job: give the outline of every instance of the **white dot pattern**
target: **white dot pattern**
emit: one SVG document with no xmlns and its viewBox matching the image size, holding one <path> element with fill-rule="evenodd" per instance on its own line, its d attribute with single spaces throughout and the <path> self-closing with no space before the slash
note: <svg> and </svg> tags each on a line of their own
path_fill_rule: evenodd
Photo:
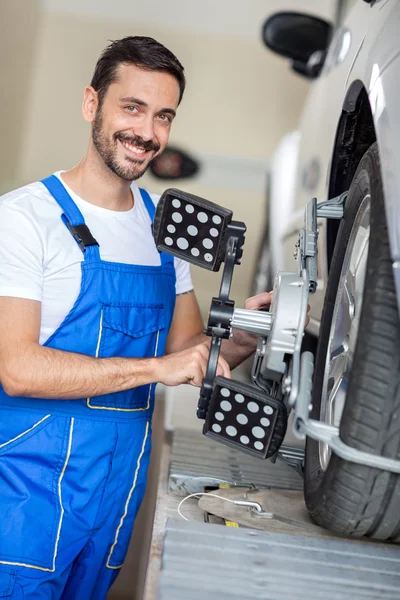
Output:
<svg viewBox="0 0 400 600">
<path fill-rule="evenodd" d="M 217 229 L 215 228 L 211 228 L 210 231 L 210 235 L 213 237 L 218 237 L 219 233 Z"/>
<path fill-rule="evenodd" d="M 242 414 L 238 414 L 236 418 L 239 424 L 244 425 L 246 425 L 248 423 L 248 419 L 246 415 Z"/>
<path fill-rule="evenodd" d="M 252 432 L 254 436 L 255 437 L 259 439 L 263 439 L 261 438 L 265 437 L 265 432 L 261 427 L 255 426 L 257 427 L 253 427 Z"/>
<path fill-rule="evenodd" d="M 199 212 L 197 216 L 197 219 L 202 223 L 206 223 L 208 220 L 208 216 L 207 214 L 203 212 Z"/>
<path fill-rule="evenodd" d="M 206 253 L 204 256 L 205 260 L 208 262 L 212 262 L 213 258 L 213 257 L 210 253 Z"/>
<path fill-rule="evenodd" d="M 192 236 L 196 236 L 198 233 L 198 229 L 194 225 L 190 225 L 187 229 L 188 234 Z"/>
<path fill-rule="evenodd" d="M 269 427 L 270 425 L 270 420 L 266 418 L 262 418 L 260 422 L 261 422 L 261 426 L 262 425 L 265 427 Z"/>
<path fill-rule="evenodd" d="M 219 421 L 223 421 L 225 417 L 222 412 L 218 412 L 216 413 L 215 414 L 215 418 Z"/>
<path fill-rule="evenodd" d="M 230 390 L 226 388 L 221 388 L 220 393 L 221 395 L 225 397 L 229 397 L 230 395 Z"/>
<path fill-rule="evenodd" d="M 217 224 L 217 225 L 221 223 L 222 221 L 221 217 L 217 215 L 215 215 L 212 217 L 212 221 L 216 224 Z"/>
<path fill-rule="evenodd" d="M 172 238 L 168 237 L 166 237 L 165 240 L 164 239 L 166 245 L 171 246 L 173 245 L 173 241 Z"/>
<path fill-rule="evenodd" d="M 259 409 L 259 405 L 254 402 L 249 402 L 247 406 L 247 408 L 250 412 L 255 413 L 257 413 Z"/>
<path fill-rule="evenodd" d="M 274 412 L 273 411 L 272 407 L 268 406 L 264 406 L 263 410 L 265 414 L 270 415 Z"/>
<path fill-rule="evenodd" d="M 167 226 L 167 231 L 170 233 L 175 233 L 176 231 L 176 229 L 174 225 L 171 224 Z"/>
<path fill-rule="evenodd" d="M 198 257 L 200 253 L 198 249 L 196 248 L 192 248 L 191 250 L 191 254 L 196 257 Z"/>
<path fill-rule="evenodd" d="M 212 430 L 217 433 L 220 433 L 222 429 L 220 425 L 218 424 L 213 424 L 212 426 Z"/>
<path fill-rule="evenodd" d="M 172 206 L 175 208 L 179 208 L 181 207 L 181 203 L 178 199 L 174 199 L 172 202 Z"/>
<path fill-rule="evenodd" d="M 232 426 L 228 426 L 226 429 L 226 432 L 229 436 L 233 437 L 237 435 L 237 430 L 236 428 Z"/>
<path fill-rule="evenodd" d="M 185 207 L 186 212 L 190 214 L 192 214 L 194 212 L 194 208 L 191 204 L 187 204 Z"/>
<path fill-rule="evenodd" d="M 249 444 L 250 440 L 247 436 L 243 435 L 240 438 L 241 443 L 246 445 Z"/>
<path fill-rule="evenodd" d="M 181 223 L 183 219 L 182 215 L 180 213 L 176 212 L 172 214 L 172 220 L 176 223 Z"/>
<path fill-rule="evenodd" d="M 264 449 L 264 445 L 259 441 L 257 441 L 254 443 L 254 447 L 258 450 L 262 450 Z"/>
<path fill-rule="evenodd" d="M 232 404 L 226 400 L 223 400 L 220 405 L 221 409 L 227 412 L 231 410 L 232 408 Z"/>
<path fill-rule="evenodd" d="M 235 400 L 239 403 L 243 403 L 245 399 L 243 395 L 241 394 L 236 394 L 235 396 Z"/>
<path fill-rule="evenodd" d="M 188 241 L 184 238 L 178 238 L 177 243 L 178 247 L 182 250 L 186 250 L 189 246 L 189 245 Z"/>
<path fill-rule="evenodd" d="M 211 239 L 207 238 L 203 240 L 203 245 L 206 249 L 210 249 L 213 248 L 213 244 L 214 245 Z"/>
</svg>

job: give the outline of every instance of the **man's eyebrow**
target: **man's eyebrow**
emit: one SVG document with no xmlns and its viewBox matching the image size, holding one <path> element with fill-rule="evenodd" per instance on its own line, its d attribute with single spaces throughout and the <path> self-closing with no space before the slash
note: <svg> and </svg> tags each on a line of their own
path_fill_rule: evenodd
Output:
<svg viewBox="0 0 400 600">
<path fill-rule="evenodd" d="M 144 107 L 148 107 L 148 104 L 144 101 L 134 97 L 125 97 L 120 99 L 121 102 L 128 102 L 133 104 L 137 104 Z"/>
<path fill-rule="evenodd" d="M 132 104 L 136 104 L 145 108 L 147 108 L 148 104 L 144 101 L 134 97 L 125 97 L 120 99 L 120 101 L 125 103 L 128 102 Z M 164 113 L 172 115 L 174 117 L 176 116 L 176 112 L 174 109 L 170 108 L 164 108 L 159 111 L 159 115 Z"/>
<path fill-rule="evenodd" d="M 176 111 L 170 108 L 165 108 L 161 110 L 160 109 L 159 114 L 164 114 L 164 113 L 172 115 L 174 118 L 176 115 Z"/>
</svg>

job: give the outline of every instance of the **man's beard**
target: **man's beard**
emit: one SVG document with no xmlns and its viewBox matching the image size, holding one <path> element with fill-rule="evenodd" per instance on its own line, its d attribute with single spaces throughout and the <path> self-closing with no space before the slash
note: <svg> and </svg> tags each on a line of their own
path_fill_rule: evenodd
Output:
<svg viewBox="0 0 400 600">
<path fill-rule="evenodd" d="M 123 179 L 129 181 L 133 181 L 138 179 L 144 174 L 155 158 L 161 146 L 150 140 L 146 142 L 138 136 L 130 136 L 122 132 L 116 132 L 110 141 L 103 129 L 102 109 L 99 107 L 92 126 L 92 139 L 97 151 L 103 160 L 106 166 L 114 173 Z M 124 141 L 147 151 L 153 150 L 156 153 L 151 161 L 144 165 L 145 159 L 134 159 L 127 155 L 125 160 L 130 164 L 122 164 L 117 160 L 118 147 L 118 140 Z"/>
</svg>

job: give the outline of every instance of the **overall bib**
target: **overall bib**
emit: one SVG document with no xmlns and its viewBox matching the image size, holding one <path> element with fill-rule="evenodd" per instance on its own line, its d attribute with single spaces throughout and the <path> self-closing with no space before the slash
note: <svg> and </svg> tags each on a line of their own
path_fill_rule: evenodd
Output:
<svg viewBox="0 0 400 600">
<path fill-rule="evenodd" d="M 23 599 L 103 600 L 123 563 L 135 518 L 144 494 L 151 444 L 151 422 L 154 400 L 154 384 L 126 391 L 73 400 L 58 400 L 9 397 L 0 386 L 0 598 Z M 161 252 L 161 266 L 143 266 L 101 261 L 98 245 L 85 224 L 83 216 L 58 178 L 53 175 L 42 181 L 63 210 L 62 218 L 84 253 L 80 294 L 68 315 L 43 346 L 98 357 L 149 357 L 163 355 L 175 303 L 175 274 L 173 258 Z M 152 221 L 155 213 L 154 204 L 146 191 L 140 191 Z"/>
</svg>

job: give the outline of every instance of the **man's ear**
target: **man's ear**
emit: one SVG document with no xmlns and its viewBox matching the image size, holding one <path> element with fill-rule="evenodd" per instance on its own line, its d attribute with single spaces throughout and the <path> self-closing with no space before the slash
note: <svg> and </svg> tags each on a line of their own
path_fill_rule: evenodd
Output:
<svg viewBox="0 0 400 600">
<path fill-rule="evenodd" d="M 91 123 L 94 121 L 99 103 L 98 94 L 95 89 L 91 86 L 87 86 L 84 91 L 84 94 L 82 106 L 82 113 L 83 117 L 86 122 Z"/>
</svg>

